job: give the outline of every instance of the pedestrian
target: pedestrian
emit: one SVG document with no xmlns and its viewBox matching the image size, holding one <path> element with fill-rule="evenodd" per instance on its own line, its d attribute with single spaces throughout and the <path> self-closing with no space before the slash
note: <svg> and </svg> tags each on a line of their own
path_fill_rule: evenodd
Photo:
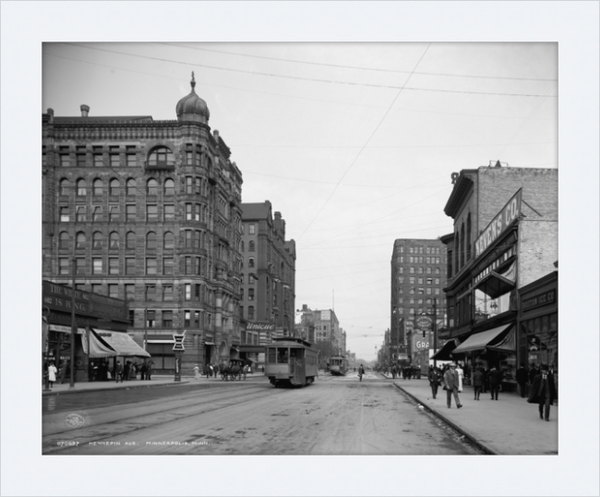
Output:
<svg viewBox="0 0 600 497">
<path fill-rule="evenodd" d="M 123 382 L 123 380 L 129 380 L 129 377 L 131 365 L 130 361 L 125 361 L 125 364 L 123 370 L 123 376 L 121 381 Z"/>
<path fill-rule="evenodd" d="M 456 364 L 452 363 L 445 373 L 443 378 L 444 384 L 444 390 L 446 390 L 447 398 L 447 407 L 451 408 L 452 395 L 454 396 L 456 407 L 460 409 L 462 406 L 458 394 L 458 374 L 456 371 Z"/>
<path fill-rule="evenodd" d="M 464 372 L 460 364 L 461 363 L 457 363 L 456 371 L 458 375 L 459 380 L 458 385 L 458 392 L 462 392 L 463 388 L 463 384 Z"/>
<path fill-rule="evenodd" d="M 53 386 L 53 385 L 56 381 L 57 369 L 53 362 L 50 362 L 50 363 L 47 369 L 48 379 L 50 387 L 51 390 Z"/>
<path fill-rule="evenodd" d="M 142 380 L 146 379 L 145 378 L 147 367 L 145 360 L 144 360 L 140 367 L 140 379 Z"/>
<path fill-rule="evenodd" d="M 535 363 L 532 363 L 529 372 L 529 384 L 532 385 L 535 378 L 539 373 L 537 366 Z"/>
<path fill-rule="evenodd" d="M 498 395 L 499 391 L 502 381 L 502 372 L 498 370 L 494 367 L 492 367 L 489 374 L 489 381 L 491 397 L 492 400 L 498 400 Z"/>
<path fill-rule="evenodd" d="M 198 365 L 199 364 L 195 364 L 194 369 L 193 367 L 194 375 L 196 380 L 200 379 L 200 369 Z"/>
<path fill-rule="evenodd" d="M 433 399 L 436 399 L 437 394 L 439 385 L 440 383 L 438 374 L 436 370 L 433 366 L 430 366 L 429 369 L 428 374 L 428 378 L 432 392 Z"/>
<path fill-rule="evenodd" d="M 519 388 L 521 397 L 525 399 L 526 393 L 526 387 L 528 379 L 528 372 L 523 362 L 520 366 L 517 370 L 516 374 L 516 378 Z"/>
<path fill-rule="evenodd" d="M 151 359 L 147 364 L 146 371 L 146 380 L 151 380 L 153 362 Z"/>
<path fill-rule="evenodd" d="M 115 368 L 115 380 L 117 384 L 119 382 L 119 378 L 123 383 L 123 368 L 120 362 L 121 361 L 117 361 Z"/>
<path fill-rule="evenodd" d="M 362 364 L 359 367 L 358 373 L 359 377 L 359 381 L 362 381 L 362 378 L 364 374 L 364 368 Z"/>
<path fill-rule="evenodd" d="M 549 421 L 550 409 L 550 405 L 553 405 L 556 395 L 556 386 L 554 376 L 549 370 L 548 365 L 544 364 L 541 367 L 540 373 L 535 377 L 532 383 L 530 393 L 528 399 L 528 403 L 537 403 L 539 407 L 539 414 L 540 418 Z"/>
<path fill-rule="evenodd" d="M 473 372 L 472 380 L 473 378 L 474 396 L 474 400 L 479 400 L 481 391 L 482 391 L 484 382 L 484 376 L 483 369 L 480 367 Z"/>
</svg>

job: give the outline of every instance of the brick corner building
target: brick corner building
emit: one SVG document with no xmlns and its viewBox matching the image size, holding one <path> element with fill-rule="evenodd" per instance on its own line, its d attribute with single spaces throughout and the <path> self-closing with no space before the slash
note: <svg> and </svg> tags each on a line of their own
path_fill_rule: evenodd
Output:
<svg viewBox="0 0 600 497">
<path fill-rule="evenodd" d="M 176 104 L 176 120 L 155 121 L 151 116 L 91 116 L 89 107 L 82 104 L 80 117 L 59 117 L 50 109 L 42 115 L 43 233 L 43 278 L 57 284 L 71 285 L 71 268 L 74 261 L 76 289 L 127 301 L 129 308 L 129 335 L 151 354 L 156 375 L 174 373 L 173 333 L 186 332 L 181 372 L 189 374 L 196 363 L 201 367 L 236 357 L 240 336 L 239 304 L 241 285 L 241 172 L 230 158 L 231 152 L 217 130 L 212 131 L 208 124 L 210 114 L 206 103 L 195 92 L 195 82 L 192 75 L 191 92 Z"/>
</svg>

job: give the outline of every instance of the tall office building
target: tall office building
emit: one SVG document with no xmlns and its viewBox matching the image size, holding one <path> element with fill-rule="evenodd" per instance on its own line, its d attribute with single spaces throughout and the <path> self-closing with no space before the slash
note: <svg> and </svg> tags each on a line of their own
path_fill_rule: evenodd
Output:
<svg viewBox="0 0 600 497">
<path fill-rule="evenodd" d="M 386 362 L 393 363 L 400 361 L 412 362 L 415 354 L 433 348 L 432 336 L 426 334 L 427 342 L 423 341 L 422 333 L 414 332 L 422 330 L 418 320 L 424 317 L 433 324 L 435 306 L 435 324 L 437 329 L 444 325 L 445 305 L 445 297 L 442 290 L 446 284 L 446 247 L 439 239 L 395 239 L 391 263 L 391 317 L 389 341 L 389 354 Z"/>
</svg>

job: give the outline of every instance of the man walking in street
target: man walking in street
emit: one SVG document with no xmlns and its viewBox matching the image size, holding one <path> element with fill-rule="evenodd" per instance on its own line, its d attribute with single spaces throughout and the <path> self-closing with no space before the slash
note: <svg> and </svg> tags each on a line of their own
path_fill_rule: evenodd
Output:
<svg viewBox="0 0 600 497">
<path fill-rule="evenodd" d="M 477 367 L 473 373 L 474 400 L 480 400 L 480 394 L 483 388 L 484 380 L 484 375 L 482 367 Z"/>
<path fill-rule="evenodd" d="M 439 383 L 440 385 L 440 380 L 437 369 L 432 366 L 429 366 L 428 377 L 428 378 L 432 392 L 433 399 L 436 399 Z"/>
<path fill-rule="evenodd" d="M 447 398 L 447 407 L 451 408 L 452 396 L 453 394 L 456 404 L 456 408 L 462 408 L 458 394 L 458 390 L 459 380 L 458 375 L 456 371 L 456 364 L 452 363 L 448 369 L 445 373 L 443 378 L 444 384 L 444 389 L 446 390 Z"/>
<path fill-rule="evenodd" d="M 542 364 L 540 373 L 534 378 L 531 388 L 530 394 L 528 399 L 528 403 L 538 403 L 540 419 L 544 419 L 549 422 L 550 405 L 553 405 L 556 394 L 556 387 L 553 374 L 549 372 L 547 364 Z"/>
</svg>

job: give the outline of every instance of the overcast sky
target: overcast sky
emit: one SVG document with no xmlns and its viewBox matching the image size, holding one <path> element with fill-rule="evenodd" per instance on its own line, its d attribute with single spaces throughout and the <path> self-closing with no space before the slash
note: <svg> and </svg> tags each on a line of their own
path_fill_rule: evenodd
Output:
<svg viewBox="0 0 600 497">
<path fill-rule="evenodd" d="M 390 262 L 395 238 L 434 238 L 452 232 L 452 220 L 442 212 L 451 191 L 451 173 L 500 161 L 511 167 L 557 168 L 557 43 L 144 43 L 45 43 L 42 54 L 42 111 L 52 108 L 57 116 L 78 116 L 80 104 L 90 105 L 90 116 L 149 115 L 158 120 L 174 120 L 177 101 L 190 92 L 191 72 L 195 74 L 197 94 L 208 103 L 211 129 L 218 129 L 243 175 L 242 202 L 261 202 L 268 199 L 286 221 L 286 238 L 296 240 L 296 308 L 333 309 L 347 335 L 347 349 L 371 361 L 390 323 Z"/>
</svg>

